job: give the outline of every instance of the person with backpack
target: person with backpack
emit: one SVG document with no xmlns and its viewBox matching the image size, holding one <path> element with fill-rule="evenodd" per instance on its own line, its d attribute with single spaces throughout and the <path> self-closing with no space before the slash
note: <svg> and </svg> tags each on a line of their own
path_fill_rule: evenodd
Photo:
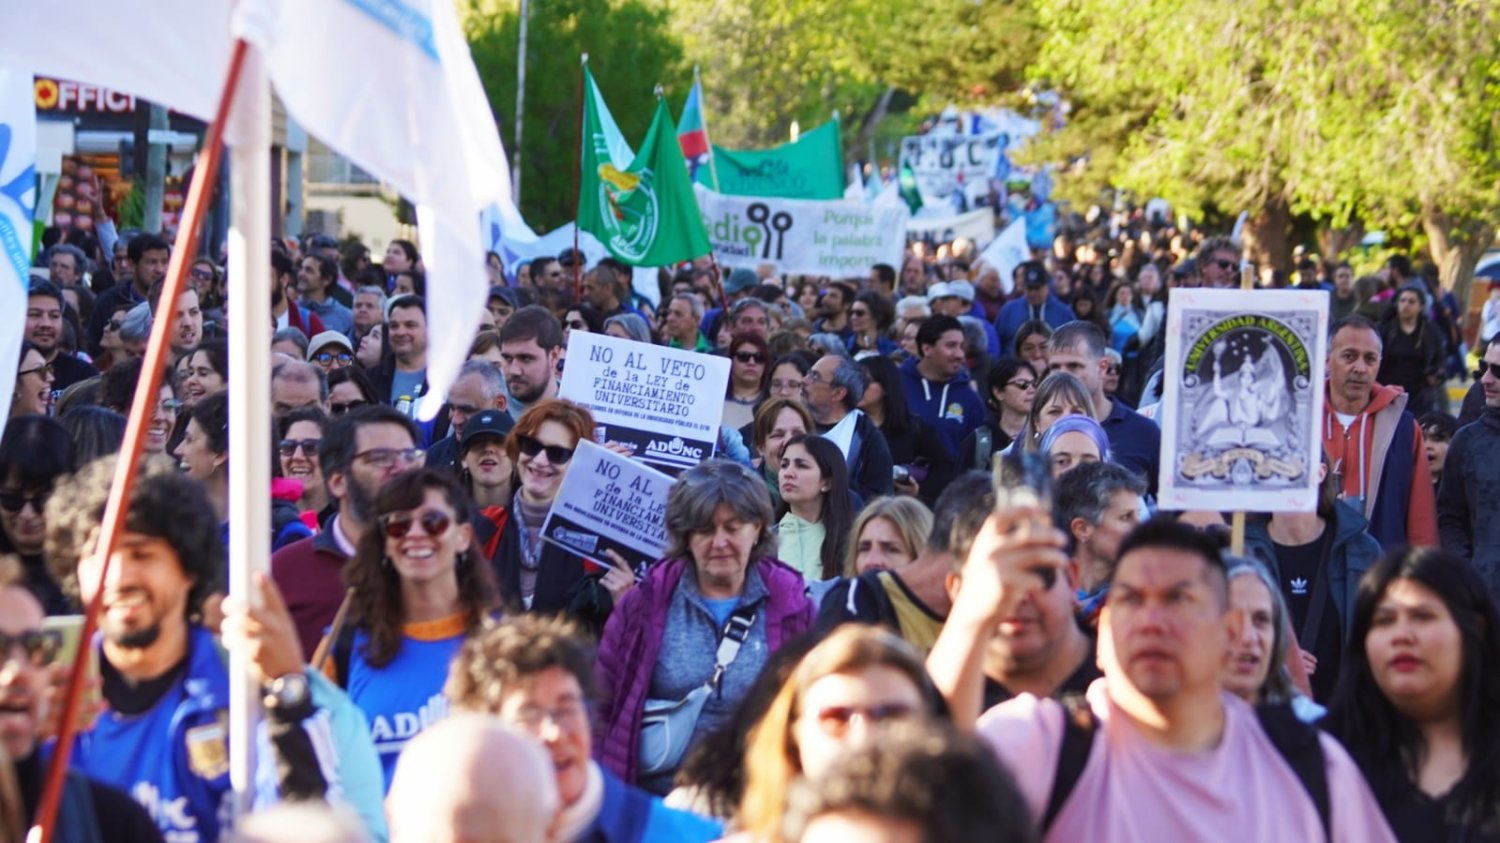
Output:
<svg viewBox="0 0 1500 843">
<path fill-rule="evenodd" d="M 974 727 L 1017 778 L 1043 840 L 1137 841 L 1222 839 L 1229 830 L 1237 841 L 1391 841 L 1393 836 L 1358 768 L 1337 741 L 1301 723 L 1287 708 L 1255 709 L 1222 688 L 1226 658 L 1243 617 L 1230 609 L 1225 562 L 1215 540 L 1184 525 L 1157 519 L 1139 527 L 1124 541 L 1100 620 L 1098 648 L 1102 674 L 1083 695 L 1061 701 L 1024 696 L 997 706 L 975 722 L 988 638 L 1018 604 L 1059 576 L 1065 563 L 1061 536 L 1036 509 L 1013 509 L 993 514 L 975 540 L 963 567 L 963 584 L 928 660 L 928 670 L 953 707 L 956 724 Z"/>
</svg>

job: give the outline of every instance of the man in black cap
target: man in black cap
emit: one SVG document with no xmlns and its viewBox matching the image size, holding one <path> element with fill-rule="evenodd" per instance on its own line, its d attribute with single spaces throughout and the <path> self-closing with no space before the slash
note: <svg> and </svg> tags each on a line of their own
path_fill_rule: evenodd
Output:
<svg viewBox="0 0 1500 843">
<path fill-rule="evenodd" d="M 1002 307 L 994 325 L 997 332 L 1001 354 L 1013 354 L 1015 337 L 1021 326 L 1027 321 L 1042 320 L 1055 329 L 1076 318 L 1070 307 L 1051 292 L 1048 274 L 1040 262 L 1028 261 L 1019 265 L 1016 270 L 1017 280 L 1024 291 L 1023 297 L 1011 301 Z"/>
</svg>

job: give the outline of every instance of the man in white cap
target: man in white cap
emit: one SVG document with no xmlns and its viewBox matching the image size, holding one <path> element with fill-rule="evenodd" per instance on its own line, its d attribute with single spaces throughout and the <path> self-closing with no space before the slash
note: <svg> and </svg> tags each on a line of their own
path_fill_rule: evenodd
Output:
<svg viewBox="0 0 1500 843">
<path fill-rule="evenodd" d="M 306 361 L 315 365 L 327 372 L 347 367 L 354 363 L 353 349 L 347 336 L 335 330 L 327 330 L 315 335 L 310 342 L 306 356 Z"/>
</svg>

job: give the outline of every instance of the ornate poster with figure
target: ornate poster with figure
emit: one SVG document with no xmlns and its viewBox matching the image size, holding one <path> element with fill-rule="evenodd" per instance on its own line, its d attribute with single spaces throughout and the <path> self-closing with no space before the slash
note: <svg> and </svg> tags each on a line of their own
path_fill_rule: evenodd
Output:
<svg viewBox="0 0 1500 843">
<path fill-rule="evenodd" d="M 1316 508 L 1321 463 L 1319 422 L 1323 406 L 1328 294 L 1322 291 L 1282 290 L 1215 290 L 1179 288 L 1172 291 L 1168 309 L 1163 398 L 1158 416 L 1163 428 L 1159 502 L 1164 510 L 1203 509 L 1256 512 L 1311 511 Z"/>
</svg>

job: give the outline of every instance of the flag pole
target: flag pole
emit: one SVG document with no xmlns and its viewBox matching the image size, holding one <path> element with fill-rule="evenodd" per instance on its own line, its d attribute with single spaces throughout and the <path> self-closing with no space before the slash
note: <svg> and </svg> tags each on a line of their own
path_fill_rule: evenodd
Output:
<svg viewBox="0 0 1500 843">
<path fill-rule="evenodd" d="M 85 680 L 85 670 L 113 554 L 122 530 L 136 478 L 136 467 L 143 452 L 144 438 L 154 407 L 160 400 L 160 390 L 176 313 L 175 303 L 184 285 L 187 270 L 196 253 L 202 220 L 221 159 L 224 127 L 248 49 L 245 41 L 235 40 L 224 87 L 212 124 L 208 128 L 200 165 L 195 168 L 170 259 L 159 304 L 143 362 L 95 550 L 100 560 L 99 580 L 85 609 L 79 650 L 71 669 L 59 720 L 59 730 L 52 759 L 33 825 L 27 837 L 28 843 L 49 843 L 53 838 L 64 781 L 77 731 L 76 719 Z"/>
<path fill-rule="evenodd" d="M 575 205 L 573 243 L 574 303 L 581 302 L 581 277 L 582 269 L 579 250 L 580 224 L 579 216 L 581 201 L 581 175 L 584 138 L 584 116 L 586 91 L 585 78 L 588 61 L 588 53 L 584 51 L 581 55 L 581 65 L 579 81 L 579 103 L 577 119 L 578 135 L 578 147 L 575 161 L 574 184 Z"/>
<path fill-rule="evenodd" d="M 700 115 L 703 123 L 704 138 L 708 148 L 708 153 L 710 176 L 713 183 L 715 192 L 720 192 L 720 186 L 713 146 L 707 125 L 706 108 L 703 102 L 700 69 L 696 64 L 694 70 L 694 82 L 698 89 L 700 95 L 699 100 Z"/>
</svg>

